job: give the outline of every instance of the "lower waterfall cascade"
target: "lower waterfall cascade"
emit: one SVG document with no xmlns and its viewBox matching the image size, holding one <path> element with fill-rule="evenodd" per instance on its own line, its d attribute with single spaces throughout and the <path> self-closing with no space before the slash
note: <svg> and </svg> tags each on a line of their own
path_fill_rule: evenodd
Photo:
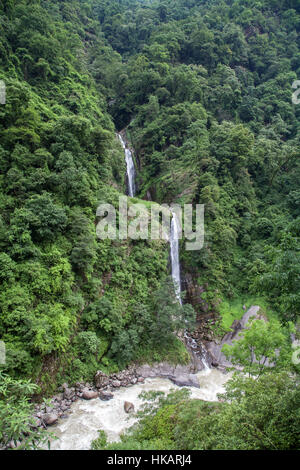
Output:
<svg viewBox="0 0 300 470">
<path fill-rule="evenodd" d="M 170 253 L 171 265 L 172 277 L 175 291 L 177 298 L 182 306 L 181 291 L 180 261 L 179 252 L 179 237 L 181 230 L 180 222 L 175 212 L 172 212 L 171 226 L 170 235 Z M 203 345 L 200 346 L 201 352 L 197 351 L 199 347 L 195 340 L 188 335 L 187 331 L 185 331 L 184 336 L 186 344 L 193 358 L 194 363 L 196 368 L 210 370 L 206 357 L 207 353 Z"/>
</svg>

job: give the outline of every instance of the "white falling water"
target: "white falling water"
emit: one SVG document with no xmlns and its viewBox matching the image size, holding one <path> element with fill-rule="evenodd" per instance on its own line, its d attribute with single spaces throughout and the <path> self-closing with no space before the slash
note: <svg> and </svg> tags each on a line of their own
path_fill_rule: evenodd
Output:
<svg viewBox="0 0 300 470">
<path fill-rule="evenodd" d="M 181 295 L 180 297 L 181 291 L 180 269 L 179 252 L 179 243 L 180 227 L 178 219 L 175 213 L 172 212 L 171 228 L 170 237 L 170 250 L 171 260 L 172 276 L 174 284 L 176 295 L 180 304 L 182 304 Z"/>
<path fill-rule="evenodd" d="M 175 290 L 177 298 L 182 306 L 181 291 L 180 266 L 179 255 L 179 243 L 180 227 L 178 219 L 174 212 L 172 212 L 171 230 L 170 237 L 170 252 L 171 258 L 172 276 Z M 206 357 L 206 353 L 205 349 L 202 344 L 200 358 L 196 351 L 198 348 L 197 342 L 186 333 L 184 335 L 192 354 L 196 356 L 198 360 L 200 359 L 205 371 L 209 373 L 210 369 L 207 362 Z"/>
<path fill-rule="evenodd" d="M 128 187 L 128 194 L 130 197 L 134 197 L 136 191 L 135 180 L 135 168 L 132 153 L 126 146 L 126 145 L 120 133 L 118 136 L 125 153 L 125 158 L 127 171 Z"/>
</svg>

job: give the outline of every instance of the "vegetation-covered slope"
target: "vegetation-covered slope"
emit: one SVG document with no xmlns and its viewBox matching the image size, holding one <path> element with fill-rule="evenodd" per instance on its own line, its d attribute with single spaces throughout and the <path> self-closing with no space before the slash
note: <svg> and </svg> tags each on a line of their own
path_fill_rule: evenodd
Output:
<svg viewBox="0 0 300 470">
<path fill-rule="evenodd" d="M 299 76 L 299 2 L 211 1 L 165 1 L 152 3 L 142 2 L 121 2 L 123 10 L 111 1 L 99 16 L 104 32 L 112 47 L 127 59 L 120 65 L 118 56 L 111 57 L 109 81 L 116 84 L 109 96 L 113 101 L 111 112 L 120 127 L 129 124 L 130 135 L 140 161 L 140 195 L 162 202 L 189 202 L 205 204 L 206 246 L 201 252 L 189 253 L 181 251 L 185 272 L 191 271 L 199 286 L 208 285 L 205 295 L 211 306 L 216 308 L 217 298 L 237 296 L 244 292 L 266 295 L 284 319 L 294 319 L 299 311 L 299 107 L 292 103 L 292 84 Z M 97 82 L 102 62 L 98 54 L 93 60 L 91 69 Z"/>
<path fill-rule="evenodd" d="M 193 283 L 204 291 L 196 308 L 201 315 L 203 307 L 216 310 L 221 299 L 236 299 L 240 294 L 264 295 L 283 320 L 295 320 L 299 311 L 299 108 L 292 101 L 292 82 L 300 76 L 299 29 L 299 1 L 221 1 L 100 1 L 96 0 L 76 1 L 11 0 L 1 3 L 0 79 L 6 83 L 7 103 L 0 106 L 1 145 L 0 150 L 1 180 L 0 270 L 1 286 L 0 336 L 5 341 L 7 352 L 6 370 L 15 375 L 38 376 L 41 383 L 55 383 L 67 376 L 74 380 L 92 376 L 102 358 L 103 367 L 118 367 L 156 347 L 160 289 L 168 270 L 168 247 L 160 243 L 141 241 L 119 243 L 95 240 L 95 213 L 99 201 L 118 203 L 118 196 L 125 192 L 125 166 L 122 152 L 114 131 L 126 127 L 137 156 L 139 192 L 138 197 L 159 202 L 205 203 L 206 243 L 200 252 L 181 252 L 183 274 L 192 273 Z"/>
<path fill-rule="evenodd" d="M 7 2 L 1 8 L 1 78 L 6 84 L 6 104 L 0 107 L 1 143 L 1 192 L 0 267 L 1 289 L 0 336 L 6 347 L 6 363 L 5 370 L 17 377 L 22 376 L 37 378 L 48 393 L 66 378 L 73 381 L 91 378 L 99 366 L 116 368 L 132 359 L 138 348 L 154 347 L 150 330 L 157 329 L 153 309 L 152 293 L 160 287 L 160 282 L 167 274 L 168 247 L 159 243 L 99 241 L 95 238 L 96 208 L 100 201 L 110 202 L 118 206 L 118 197 L 125 192 L 125 165 L 123 152 L 115 136 L 114 124 L 106 109 L 105 98 L 97 89 L 88 69 L 91 47 L 107 47 L 89 3 L 75 2 L 25 2 Z M 185 357 L 185 353 L 174 343 L 174 350 Z M 109 356 L 100 361 L 112 345 Z"/>
<path fill-rule="evenodd" d="M 90 380 L 97 369 L 113 371 L 139 358 L 186 361 L 186 353 L 171 333 L 192 313 L 191 307 L 174 306 L 174 290 L 168 274 L 168 246 L 162 242 L 96 240 L 96 209 L 101 200 L 118 206 L 118 197 L 126 191 L 124 155 L 114 132 L 125 128 L 135 150 L 138 170 L 138 199 L 147 205 L 148 201 L 205 204 L 205 248 L 195 253 L 181 249 L 182 277 L 190 298 L 188 278 L 200 295 L 194 305 L 199 315 L 209 309 L 217 312 L 221 301 L 233 302 L 243 296 L 262 296 L 282 322 L 296 321 L 300 307 L 300 227 L 299 106 L 292 103 L 292 84 L 300 75 L 299 28 L 299 0 L 118 0 L 9 0 L 0 2 L 0 79 L 6 84 L 6 105 L 0 104 L 0 338 L 6 345 L 6 363 L 0 386 L 0 414 L 6 417 L 7 403 L 2 399 L 23 387 L 12 378 L 30 377 L 41 385 L 43 393 L 51 393 L 61 381 Z M 276 395 L 282 375 L 268 383 L 258 384 L 253 396 L 237 399 L 235 407 L 221 406 L 219 416 L 192 402 L 172 404 L 158 413 L 145 436 L 143 426 L 149 426 L 149 417 L 127 445 L 151 447 L 161 439 L 157 426 L 177 413 L 162 441 L 166 447 L 175 448 L 186 438 L 182 448 L 214 448 L 216 435 L 225 448 L 273 448 L 263 440 L 236 438 L 240 430 L 239 413 L 250 406 L 252 410 L 265 394 Z M 285 409 L 280 400 L 252 415 L 254 426 L 265 413 L 283 422 L 278 435 L 263 427 L 262 432 L 280 448 L 296 448 L 293 434 L 278 411 L 293 410 L 298 399 L 290 379 L 285 382 Z M 187 418 L 194 414 L 203 418 L 193 424 L 191 435 L 182 436 Z M 19 395 L 17 391 L 11 414 L 23 420 L 18 403 Z M 203 432 L 202 423 L 209 423 L 214 431 L 194 443 Z M 26 385 L 25 395 L 34 389 Z"/>
</svg>

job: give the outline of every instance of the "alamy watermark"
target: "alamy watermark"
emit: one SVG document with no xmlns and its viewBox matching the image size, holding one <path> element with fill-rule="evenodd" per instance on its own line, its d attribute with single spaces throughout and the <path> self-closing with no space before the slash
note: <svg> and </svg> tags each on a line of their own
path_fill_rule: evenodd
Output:
<svg viewBox="0 0 300 470">
<path fill-rule="evenodd" d="M 0 103 L 1 105 L 5 105 L 6 103 L 6 86 L 4 81 L 2 80 L 0 80 Z"/>
<path fill-rule="evenodd" d="M 166 204 L 148 203 L 146 204 L 140 203 L 128 205 L 128 198 L 120 195 L 118 213 L 113 205 L 106 203 L 99 204 L 96 215 L 101 218 L 97 225 L 96 231 L 98 239 L 124 240 L 128 239 L 139 240 L 161 240 L 170 241 L 171 237 L 178 240 L 182 239 L 183 237 L 187 240 L 185 245 L 186 251 L 192 251 L 201 250 L 204 245 L 204 205 L 198 203 L 194 208 L 192 204 L 186 204 L 182 207 L 177 204 L 171 204 L 170 206 Z M 171 223 L 172 219 L 176 221 L 175 225 Z M 195 220 L 193 224 L 193 217 Z"/>
<path fill-rule="evenodd" d="M 5 344 L 4 342 L 0 340 L 0 365 L 5 365 L 6 363 L 6 351 Z"/>
</svg>

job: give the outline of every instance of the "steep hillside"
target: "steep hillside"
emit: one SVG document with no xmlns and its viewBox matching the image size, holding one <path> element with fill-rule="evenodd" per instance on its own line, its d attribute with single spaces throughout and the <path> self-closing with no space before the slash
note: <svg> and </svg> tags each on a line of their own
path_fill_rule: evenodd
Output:
<svg viewBox="0 0 300 470">
<path fill-rule="evenodd" d="M 121 443 L 107 444 L 103 432 L 93 444 L 94 449 L 299 449 L 299 353 L 296 328 L 300 309 L 300 222 L 299 105 L 300 55 L 299 46 L 300 0 L 8 0 L 0 2 L 0 425 L 0 447 L 36 448 L 45 437 L 43 424 L 32 421 L 32 400 L 52 395 L 61 384 L 92 381 L 97 370 L 114 374 L 132 362 L 161 361 L 186 364 L 190 358 L 184 345 L 174 333 L 193 327 L 197 316 L 199 331 L 195 334 L 202 344 L 203 336 L 222 335 L 253 301 L 263 307 L 262 315 L 235 345 L 227 348 L 227 354 L 238 367 L 244 367 L 249 376 L 231 379 L 221 402 L 212 404 L 189 399 L 185 390 L 165 396 L 153 392 L 136 425 L 123 436 Z M 98 239 L 96 233 L 98 203 L 112 204 L 116 209 L 117 234 L 120 227 L 119 197 L 127 193 L 125 155 L 116 133 L 123 135 L 134 152 L 137 192 L 128 204 L 140 203 L 140 212 L 152 203 L 205 204 L 205 246 L 199 251 L 186 251 L 184 239 L 180 244 L 180 259 L 184 303 L 178 302 L 170 273 L 169 244 L 166 240 L 124 239 Z"/>
<path fill-rule="evenodd" d="M 264 295 L 283 319 L 294 319 L 299 312 L 299 197 L 299 107 L 292 102 L 292 85 L 299 75 L 299 4 L 295 2 L 216 1 L 212 2 L 165 1 L 161 2 L 128 2 L 122 3 L 124 8 L 113 14 L 112 1 L 106 14 L 99 17 L 105 35 L 112 47 L 127 60 L 120 66 L 116 55 L 112 61 L 111 70 L 121 70 L 113 77 L 117 81 L 114 92 L 110 91 L 111 111 L 118 126 L 128 125 L 131 139 L 140 163 L 139 185 L 141 197 L 163 202 L 189 202 L 205 204 L 206 248 L 194 253 L 181 252 L 188 291 L 206 291 L 196 308 L 200 312 L 209 308 L 216 309 L 219 300 Z M 99 56 L 93 59 L 92 70 L 97 81 Z M 194 279 L 190 285 L 188 271 Z"/>
<path fill-rule="evenodd" d="M 150 348 L 149 332 L 154 322 L 152 293 L 160 287 L 160 281 L 167 276 L 168 247 L 159 243 L 101 240 L 96 239 L 96 210 L 101 200 L 118 206 L 118 197 L 126 192 L 124 153 L 115 135 L 115 128 L 107 109 L 106 98 L 96 87 L 88 68 L 92 47 L 108 48 L 88 2 L 24 2 L 7 2 L 1 9 L 1 78 L 6 84 L 6 104 L 0 107 L 1 143 L 1 196 L 0 267 L 1 291 L 0 336 L 6 347 L 6 366 L 1 368 L 16 377 L 31 377 L 42 385 L 44 392 L 51 393 L 59 382 L 91 379 L 99 366 L 114 370 L 131 360 L 139 348 Z M 175 343 L 173 349 L 181 348 Z M 169 354 L 167 345 L 164 354 Z"/>
<path fill-rule="evenodd" d="M 124 156 L 114 132 L 125 128 L 135 151 L 138 170 L 138 198 L 147 201 L 205 204 L 205 247 L 201 251 L 189 252 L 181 249 L 182 279 L 187 292 L 187 301 L 192 302 L 199 316 L 209 311 L 231 315 L 231 305 L 238 303 L 238 316 L 242 313 L 241 305 L 251 297 L 261 297 L 283 321 L 295 320 L 299 311 L 299 106 L 292 103 L 292 83 L 300 76 L 299 49 L 299 3 L 295 1 L 162 1 L 19 1 L 1 3 L 1 79 L 6 83 L 7 103 L 0 106 L 1 144 L 1 200 L 0 261 L 1 293 L 0 335 L 7 348 L 6 371 L 16 376 L 32 376 L 47 387 L 68 378 L 72 381 L 91 377 L 99 365 L 113 371 L 135 358 L 175 351 L 184 360 L 184 352 L 162 330 L 160 339 L 155 333 L 159 316 L 157 299 L 167 290 L 172 305 L 172 287 L 164 284 L 168 269 L 168 245 L 158 242 L 97 240 L 95 235 L 96 209 L 101 200 L 118 206 L 118 197 L 126 191 Z"/>
</svg>

